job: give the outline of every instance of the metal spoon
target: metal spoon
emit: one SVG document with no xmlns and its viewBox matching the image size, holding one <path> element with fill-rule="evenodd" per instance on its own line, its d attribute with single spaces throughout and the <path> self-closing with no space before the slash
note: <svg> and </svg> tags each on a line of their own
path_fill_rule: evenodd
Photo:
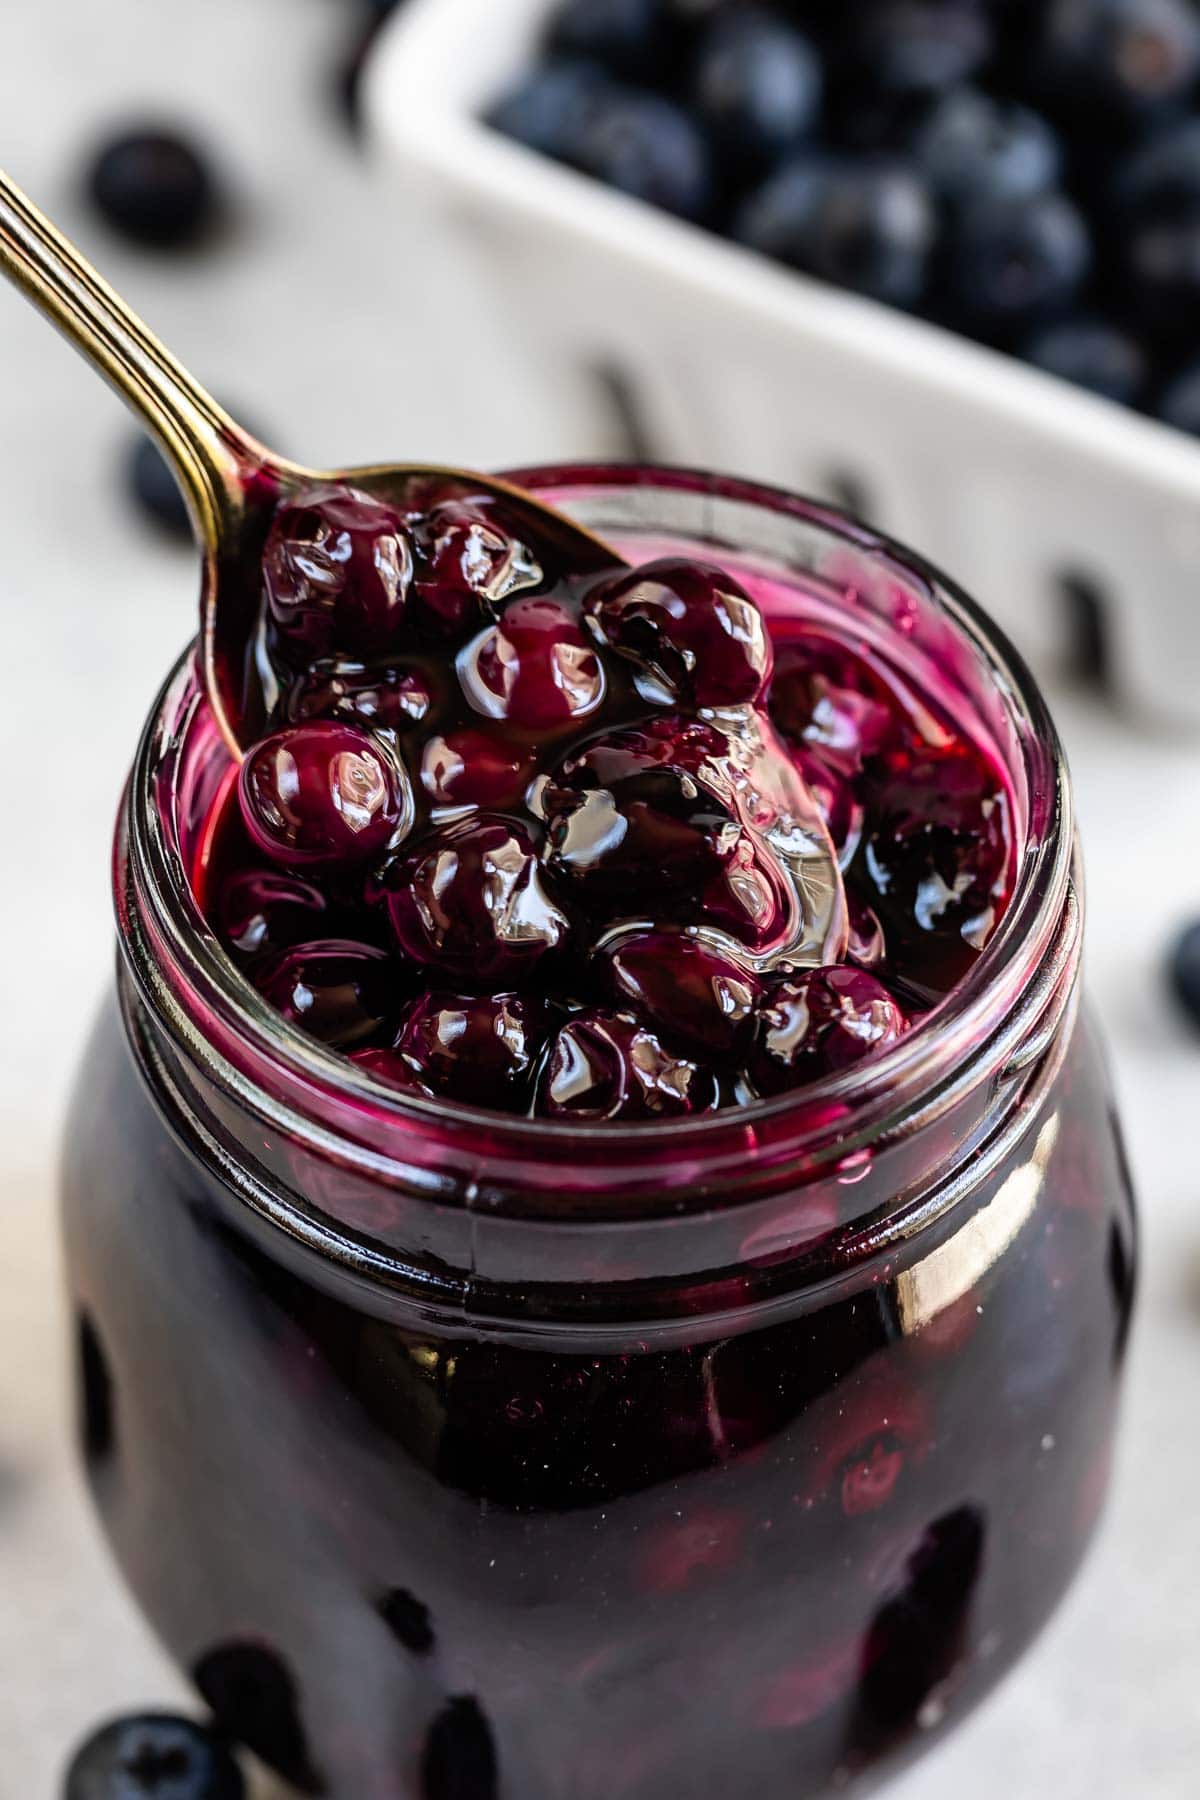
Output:
<svg viewBox="0 0 1200 1800">
<path fill-rule="evenodd" d="M 464 469 L 407 464 L 314 472 L 274 453 L 239 427 L 155 337 L 88 262 L 25 195 L 0 170 L 0 268 L 118 392 L 155 437 L 172 466 L 187 499 L 203 558 L 200 614 L 203 676 L 216 721 L 232 754 L 239 760 L 261 724 L 262 696 L 253 672 L 251 649 L 259 617 L 258 564 L 272 514 L 281 500 L 316 483 L 350 485 L 405 508 L 421 506 L 421 498 L 501 497 L 513 529 L 550 549 L 580 574 L 623 565 L 624 559 L 594 534 L 524 490 L 495 477 Z"/>
<path fill-rule="evenodd" d="M 402 464 L 317 472 L 276 455 L 239 427 L 162 345 L 80 253 L 0 170 L 0 268 L 111 384 L 159 442 L 184 491 L 202 552 L 201 643 L 203 677 L 216 722 L 235 760 L 259 734 L 265 706 L 253 654 L 259 619 L 259 566 L 269 523 L 281 499 L 317 484 L 351 485 L 406 509 L 422 510 L 431 497 L 501 497 L 507 523 L 580 576 L 624 565 L 624 559 L 600 538 L 525 490 L 495 477 L 460 468 Z M 782 756 L 793 793 L 776 818 L 801 848 L 786 863 L 797 901 L 785 948 L 769 958 L 791 968 L 838 960 L 846 942 L 845 898 L 834 848 L 809 791 Z"/>
</svg>

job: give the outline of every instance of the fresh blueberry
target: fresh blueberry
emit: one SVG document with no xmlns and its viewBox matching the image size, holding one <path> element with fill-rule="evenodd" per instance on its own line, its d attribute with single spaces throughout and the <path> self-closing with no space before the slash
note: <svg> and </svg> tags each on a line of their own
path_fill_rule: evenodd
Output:
<svg viewBox="0 0 1200 1800">
<path fill-rule="evenodd" d="M 116 1720 L 91 1736 L 76 1753 L 65 1777 L 64 1800 L 244 1800 L 244 1780 L 227 1748 L 202 1726 L 190 1720 L 162 1713 Z"/>
<path fill-rule="evenodd" d="M 1017 341 L 1038 325 L 1070 309 L 1086 282 L 1092 265 L 1092 246 L 1086 222 L 1072 202 L 1056 190 L 1024 200 L 982 200 L 964 208 L 948 234 L 944 264 L 944 299 L 951 322 L 973 335 L 1001 342 Z"/>
<path fill-rule="evenodd" d="M 973 78 L 985 64 L 992 49 L 992 31 L 987 9 L 972 0 L 869 0 L 848 10 L 844 54 L 851 87 L 864 86 L 875 93 L 926 96 L 944 92 Z"/>
<path fill-rule="evenodd" d="M 714 196 L 714 169 L 709 145 L 698 126 L 680 106 L 657 95 L 614 85 L 601 93 L 585 111 L 575 138 L 572 164 L 613 188 L 687 219 L 704 220 L 711 212 Z"/>
<path fill-rule="evenodd" d="M 577 139 L 583 117 L 606 85 L 606 77 L 596 65 L 582 60 L 554 58 L 537 66 L 490 108 L 487 119 L 497 130 L 538 152 L 569 162 L 575 160 Z"/>
<path fill-rule="evenodd" d="M 1136 405 L 1144 391 L 1148 376 L 1148 358 L 1133 334 L 1101 318 L 1087 316 L 1055 323 L 1043 329 L 1027 341 L 1020 352 L 1024 360 L 1067 381 L 1122 404 Z"/>
<path fill-rule="evenodd" d="M 550 52 L 595 60 L 618 75 L 637 81 L 650 82 L 661 68 L 671 45 L 663 0 L 564 0 L 553 17 L 546 41 Z"/>
<path fill-rule="evenodd" d="M 217 188 L 207 163 L 197 146 L 174 132 L 141 128 L 115 137 L 97 151 L 87 177 L 90 196 L 108 224 L 117 232 L 142 246 L 167 249 L 181 247 L 197 241 L 213 222 L 217 208 Z"/>
<path fill-rule="evenodd" d="M 1039 194 L 1057 185 L 1062 169 L 1062 150 L 1053 129 L 1039 114 L 1017 103 L 999 100 L 966 86 L 944 95 L 927 116 L 914 138 L 913 155 L 917 166 L 937 195 L 950 206 L 982 200 L 1020 200 Z"/>
<path fill-rule="evenodd" d="M 1045 11 L 1040 40 L 1033 53 L 1032 81 L 1049 109 L 1070 122 L 1072 129 L 1091 137 L 1110 138 L 1115 127 L 1140 125 L 1189 96 L 1200 77 L 1200 21 L 1190 0 L 1051 0 Z"/>
<path fill-rule="evenodd" d="M 1171 984 L 1176 997 L 1193 1024 L 1200 1030 L 1200 919 L 1185 927 L 1176 940 L 1171 951 L 1169 970 Z"/>
<path fill-rule="evenodd" d="M 821 104 L 823 76 L 819 58 L 807 39 L 788 22 L 756 7 L 716 14 L 700 48 L 691 92 L 695 109 L 728 166 L 759 172 L 814 134 Z"/>
<path fill-rule="evenodd" d="M 190 543 L 193 537 L 191 519 L 183 493 L 169 464 L 152 437 L 142 435 L 135 440 L 128 455 L 127 476 L 130 490 L 139 507 L 150 520 L 170 537 Z"/>
<path fill-rule="evenodd" d="M 1193 362 L 1172 378 L 1162 391 L 1155 408 L 1156 414 L 1162 421 L 1190 435 L 1200 437 L 1200 362 Z"/>
<path fill-rule="evenodd" d="M 1156 333 L 1191 342 L 1200 312 L 1200 118 L 1192 119 L 1163 133 L 1133 154 L 1119 171 L 1114 183 L 1108 236 L 1121 262 L 1131 309 L 1140 322 Z"/>
<path fill-rule="evenodd" d="M 920 177 L 905 167 L 871 160 L 859 164 L 844 158 L 807 156 L 784 164 L 744 205 L 736 225 L 737 236 L 751 248 L 830 282 L 899 307 L 914 307 L 922 298 L 937 225 L 928 190 Z"/>
</svg>

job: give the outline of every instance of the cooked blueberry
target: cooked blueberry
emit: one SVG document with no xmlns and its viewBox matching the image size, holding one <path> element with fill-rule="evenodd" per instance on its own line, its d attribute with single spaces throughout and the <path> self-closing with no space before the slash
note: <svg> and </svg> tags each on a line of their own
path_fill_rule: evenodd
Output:
<svg viewBox="0 0 1200 1800">
<path fill-rule="evenodd" d="M 1175 995 L 1193 1023 L 1200 1029 L 1200 920 L 1190 924 L 1179 934 L 1172 949 L 1169 966 L 1170 978 Z"/>
<path fill-rule="evenodd" d="M 1159 396 L 1155 410 L 1158 417 L 1164 422 L 1193 436 L 1200 436 L 1200 361 L 1190 365 L 1171 379 Z"/>
<path fill-rule="evenodd" d="M 1056 186 L 1062 172 L 1062 150 L 1054 130 L 1040 115 L 1018 103 L 1001 100 L 968 87 L 951 91 L 941 98 L 915 135 L 913 149 L 914 162 L 936 194 L 951 206 L 980 201 L 1024 200 Z"/>
<path fill-rule="evenodd" d="M 538 1086 L 534 1111 L 543 1117 L 587 1123 L 605 1121 L 681 1117 L 710 1110 L 718 1103 L 718 1092 L 712 1073 L 687 1057 L 669 1051 L 654 1031 L 642 1026 L 629 1015 L 590 1010 L 571 1019 L 554 1040 Z"/>
<path fill-rule="evenodd" d="M 398 945 L 417 964 L 471 986 L 504 986 L 525 975 L 549 953 L 565 947 L 569 934 L 569 921 L 545 885 L 532 840 L 526 829 L 504 818 L 479 815 L 469 821 L 448 826 L 430 834 L 387 869 L 380 892 Z"/>
<path fill-rule="evenodd" d="M 368 665 L 339 658 L 317 658 L 288 688 L 283 703 L 288 722 L 298 724 L 320 719 L 334 719 L 369 730 L 404 734 L 425 719 L 435 701 L 435 685 L 431 673 L 397 664 Z"/>
<path fill-rule="evenodd" d="M 413 550 L 404 522 L 394 508 L 354 489 L 327 485 L 306 490 L 277 511 L 262 558 L 268 615 L 277 645 L 304 661 L 337 649 L 377 655 L 397 646 L 413 576 Z"/>
<path fill-rule="evenodd" d="M 638 908 L 640 896 L 704 882 L 731 858 L 741 834 L 728 806 L 705 775 L 706 761 L 725 752 L 725 740 L 707 726 L 672 719 L 596 741 L 567 758 L 546 788 L 544 799 L 547 827 L 545 857 L 548 868 L 578 885 L 585 895 Z"/>
<path fill-rule="evenodd" d="M 193 536 L 191 520 L 186 501 L 170 465 L 154 440 L 143 434 L 133 442 L 128 461 L 128 479 L 131 492 L 144 513 L 166 533 L 182 542 L 191 542 Z"/>
<path fill-rule="evenodd" d="M 851 66 L 853 81 L 877 92 L 922 96 L 943 92 L 971 79 L 985 64 L 993 44 L 988 10 L 970 0 L 866 0 L 847 14 L 847 61 Z"/>
<path fill-rule="evenodd" d="M 771 677 L 772 648 L 760 610 L 736 581 L 719 568 L 675 558 L 654 561 L 601 584 L 588 597 L 588 610 L 605 642 L 648 666 L 671 698 L 702 707 L 735 706 L 756 700 Z"/>
<path fill-rule="evenodd" d="M 1096 316 L 1066 320 L 1043 329 L 1024 344 L 1021 353 L 1025 361 L 1074 384 L 1122 404 L 1136 405 L 1145 390 L 1149 371 L 1148 358 L 1135 336 L 1120 327 Z"/>
<path fill-rule="evenodd" d="M 763 842 L 743 832 L 739 835 L 726 862 L 710 874 L 699 892 L 699 911 L 702 917 L 749 949 L 758 951 L 781 935 L 788 912 L 789 882 L 777 859 Z"/>
<path fill-rule="evenodd" d="M 139 129 L 114 137 L 97 152 L 89 170 L 88 184 L 91 197 L 109 226 L 140 245 L 155 248 L 178 248 L 196 241 L 212 223 L 217 209 L 217 190 L 206 159 L 197 146 L 175 132 L 157 129 Z"/>
<path fill-rule="evenodd" d="M 1121 264 L 1131 305 L 1141 325 L 1191 344 L 1200 302 L 1200 119 L 1191 119 L 1157 137 L 1128 159 L 1115 181 L 1107 241 Z"/>
<path fill-rule="evenodd" d="M 398 971 L 386 952 L 369 944 L 340 939 L 322 939 L 297 944 L 256 969 L 252 978 L 262 994 L 286 1020 L 328 1045 L 345 1050 L 377 1036 L 398 1011 Z"/>
<path fill-rule="evenodd" d="M 754 5 L 745 9 L 717 13 L 700 46 L 692 87 L 693 106 L 728 165 L 747 170 L 763 169 L 813 134 L 819 117 L 823 79 L 820 60 L 807 38 L 786 21 Z"/>
<path fill-rule="evenodd" d="M 506 135 L 536 151 L 567 162 L 575 161 L 577 139 L 583 118 L 606 84 L 604 74 L 592 63 L 558 57 L 536 67 L 489 110 L 488 121 Z"/>
<path fill-rule="evenodd" d="M 543 1002 L 516 994 L 471 996 L 434 990 L 413 1000 L 402 1015 L 394 1048 L 427 1090 L 464 1103 L 507 1110 L 520 1105 L 550 1027 Z"/>
<path fill-rule="evenodd" d="M 1033 58 L 1032 79 L 1048 105 L 1068 119 L 1074 129 L 1109 138 L 1116 123 L 1140 124 L 1190 95 L 1200 75 L 1200 21 L 1190 0 L 1049 0 Z"/>
<path fill-rule="evenodd" d="M 760 985 L 756 977 L 719 952 L 680 932 L 654 931 L 622 937 L 598 956 L 616 1004 L 634 1014 L 669 1041 L 699 1055 L 732 1056 L 749 1036 Z"/>
<path fill-rule="evenodd" d="M 575 139 L 573 165 L 615 189 L 685 218 L 702 221 L 711 211 L 714 192 L 714 174 L 709 146 L 699 127 L 680 106 L 660 96 L 614 85 L 602 92 L 586 110 Z"/>
<path fill-rule="evenodd" d="M 464 727 L 430 737 L 425 743 L 421 760 L 421 783 L 432 804 L 439 807 L 473 807 L 504 810 L 519 805 L 536 769 L 536 757 L 522 745 L 485 731 Z"/>
<path fill-rule="evenodd" d="M 651 81 L 669 47 L 664 0 L 564 0 L 553 16 L 546 43 L 552 52 L 594 60 L 619 74 L 640 81 Z"/>
<path fill-rule="evenodd" d="M 313 883 L 279 869 L 240 868 L 232 872 L 220 885 L 216 905 L 216 919 L 224 941 L 242 956 L 249 958 L 278 951 L 305 939 L 318 936 L 330 909 L 325 894 Z"/>
<path fill-rule="evenodd" d="M 1061 193 L 1049 192 L 1021 200 L 980 200 L 964 208 L 956 218 L 945 245 L 944 296 L 951 320 L 970 333 L 989 339 L 1011 341 L 1073 306 L 1090 273 L 1092 249 L 1087 225 L 1077 208 Z"/>
<path fill-rule="evenodd" d="M 604 674 L 593 644 L 586 639 L 576 619 L 561 601 L 547 596 L 526 595 L 509 602 L 499 621 L 463 654 L 459 667 L 464 691 L 472 706 L 489 717 L 505 721 L 520 730 L 544 731 L 570 724 L 594 711 L 604 696 Z"/>
<path fill-rule="evenodd" d="M 543 582 L 543 572 L 530 549 L 508 531 L 493 509 L 481 503 L 446 501 L 432 508 L 419 527 L 419 562 L 415 587 L 423 622 L 440 634 L 462 636 L 479 625 L 510 597 Z"/>
<path fill-rule="evenodd" d="M 899 307 L 916 306 L 924 292 L 937 223 L 926 186 L 914 172 L 899 165 L 808 155 L 785 164 L 744 204 L 735 226 L 738 237 L 753 249 L 830 282 Z"/>
<path fill-rule="evenodd" d="M 245 1790 L 243 1779 L 227 1748 L 208 1730 L 193 1721 L 165 1714 L 149 1714 L 115 1721 L 95 1733 L 77 1751 L 66 1774 L 63 1800 L 194 1800 L 242 1800 Z"/>
<path fill-rule="evenodd" d="M 449 1700 L 430 1726 L 422 1757 L 422 1800 L 499 1800 L 499 1773 L 492 1730 L 477 1700 L 465 1695 Z"/>
<path fill-rule="evenodd" d="M 317 867 L 367 861 L 377 857 L 402 834 L 411 802 L 404 776 L 386 752 L 364 731 L 333 721 L 318 721 L 277 732 L 259 742 L 246 756 L 239 776 L 239 795 L 243 820 L 255 844 L 272 859 Z"/>
<path fill-rule="evenodd" d="M 773 1094 L 824 1075 L 840 1072 L 895 1044 L 908 1028 L 907 1017 L 893 997 L 874 976 L 864 970 L 839 966 L 810 970 L 768 991 L 761 1001 L 750 1068 L 755 1083 L 764 1094 Z"/>
<path fill-rule="evenodd" d="M 792 761 L 808 788 L 827 827 L 841 867 L 845 868 L 852 859 L 861 837 L 864 809 L 856 794 L 854 782 L 817 752 L 804 746 L 797 746 L 791 749 Z"/>
<path fill-rule="evenodd" d="M 860 774 L 865 760 L 881 751 L 896 723 L 887 688 L 868 664 L 844 648 L 817 637 L 785 646 L 779 653 L 769 697 L 770 717 L 787 740 L 803 743 L 833 770 L 850 777 Z"/>
<path fill-rule="evenodd" d="M 324 1793 L 324 1784 L 310 1757 L 296 1685 L 286 1662 L 268 1644 L 244 1640 L 234 1640 L 214 1647 L 198 1660 L 191 1673 L 196 1687 L 207 1703 L 222 1734 L 246 1746 L 302 1793 Z"/>
</svg>

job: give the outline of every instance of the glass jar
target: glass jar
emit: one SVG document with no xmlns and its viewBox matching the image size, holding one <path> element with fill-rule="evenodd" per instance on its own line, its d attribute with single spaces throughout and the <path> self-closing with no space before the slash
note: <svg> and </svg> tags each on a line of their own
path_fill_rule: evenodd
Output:
<svg viewBox="0 0 1200 1800">
<path fill-rule="evenodd" d="M 116 992 L 84 1061 L 66 1139 L 65 1229 L 86 1469 L 117 1557 L 147 1615 L 225 1727 L 302 1792 L 360 1800 L 798 1800 L 902 1763 L 975 1704 L 1030 1642 L 1076 1569 L 1104 1494 L 1136 1251 L 1131 1196 L 1101 1059 L 1078 997 L 1081 905 L 1069 787 L 1055 732 L 1027 672 L 970 602 L 911 555 L 826 510 L 770 490 L 683 472 L 593 468 L 524 472 L 521 478 L 636 554 L 670 545 L 717 557 L 773 593 L 826 592 L 856 632 L 882 634 L 989 733 L 1009 770 L 1022 860 L 1016 893 L 991 943 L 951 998 L 886 1057 L 779 1099 L 679 1123 L 584 1129 L 477 1112 L 390 1091 L 286 1025 L 233 970 L 197 910 L 187 881 L 228 766 L 189 657 L 170 679 L 145 732 L 124 804 L 114 860 L 120 944 Z"/>
</svg>

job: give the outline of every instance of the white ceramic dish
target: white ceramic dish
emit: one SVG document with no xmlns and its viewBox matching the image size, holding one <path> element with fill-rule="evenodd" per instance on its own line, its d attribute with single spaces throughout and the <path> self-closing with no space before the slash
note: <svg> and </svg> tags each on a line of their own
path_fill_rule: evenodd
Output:
<svg viewBox="0 0 1200 1800">
<path fill-rule="evenodd" d="M 1067 652 L 1063 579 L 1090 583 L 1103 601 L 1114 681 L 1121 699 L 1155 722 L 1200 726 L 1200 443 L 940 330 L 814 282 L 623 196 L 508 141 L 481 122 L 481 113 L 530 61 L 553 0 L 407 0 L 381 42 L 366 87 L 370 129 L 398 179 L 397 196 L 423 219 L 422 254 L 472 282 L 526 370 L 520 406 L 535 413 L 538 450 L 549 456 L 589 453 L 606 405 L 596 369 L 615 371 L 630 385 L 654 458 L 720 468 L 824 495 L 857 489 L 873 522 L 926 552 L 986 604 L 1041 667 Z M 492 383 L 494 405 L 511 411 L 514 396 Z"/>
</svg>

